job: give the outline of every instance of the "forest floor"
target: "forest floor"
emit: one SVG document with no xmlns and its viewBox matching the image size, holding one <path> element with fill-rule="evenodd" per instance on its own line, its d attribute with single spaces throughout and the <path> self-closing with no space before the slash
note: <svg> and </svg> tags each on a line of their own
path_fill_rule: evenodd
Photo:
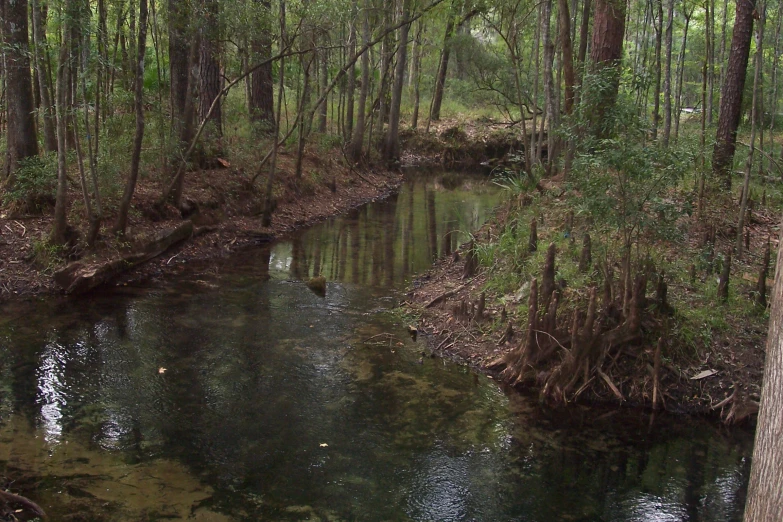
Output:
<svg viewBox="0 0 783 522">
<path fill-rule="evenodd" d="M 163 254 L 120 275 L 110 284 L 119 285 L 159 278 L 179 270 L 187 262 L 228 256 L 232 252 L 252 244 L 268 241 L 375 199 L 384 197 L 397 190 L 402 180 L 402 173 L 379 169 L 363 169 L 359 172 L 347 166 L 338 152 L 331 154 L 307 154 L 301 180 L 294 179 L 294 156 L 281 154 L 278 161 L 279 172 L 274 192 L 277 203 L 270 228 L 261 227 L 264 177 L 260 177 L 254 187 L 249 182 L 249 177 L 238 169 L 228 168 L 187 172 L 183 200 L 191 210 L 188 218 L 205 233 L 196 235 L 170 248 Z M 182 213 L 169 204 L 161 211 L 156 210 L 155 202 L 161 193 L 161 182 L 142 177 L 135 192 L 126 235 L 121 241 L 109 232 L 115 216 L 107 215 L 95 249 L 83 255 L 73 251 L 67 257 L 47 246 L 47 238 L 52 226 L 52 211 L 39 215 L 20 214 L 5 208 L 0 216 L 0 301 L 62 292 L 54 282 L 53 274 L 75 258 L 95 264 L 138 250 L 141 246 L 183 222 Z M 86 227 L 77 186 L 71 182 L 69 198 L 74 203 L 69 210 L 69 223 L 83 234 Z"/>
<path fill-rule="evenodd" d="M 742 258 L 732 263 L 731 296 L 726 304 L 715 299 L 718 273 L 704 268 L 698 261 L 704 251 L 705 223 L 712 223 L 716 230 L 714 252 L 726 252 L 736 236 L 736 202 L 726 201 L 714 206 L 701 222 L 694 216 L 684 216 L 677 225 L 682 234 L 680 240 L 655 243 L 656 255 L 673 272 L 667 272 L 669 304 L 675 309 L 668 316 L 658 313 L 648 293 L 648 308 L 643 312 L 642 339 L 611 352 L 586 384 L 580 377 L 575 388 L 584 383 L 584 388 L 566 398 L 564 394 L 554 402 L 621 404 L 648 408 L 652 406 L 653 370 L 656 343 L 660 336 L 666 340 L 659 377 L 659 406 L 668 411 L 718 416 L 726 423 L 755 422 L 763 372 L 768 311 L 753 304 L 755 287 L 767 241 L 771 243 L 773 266 L 779 237 L 778 214 L 769 207 L 755 208 L 750 225 L 750 247 Z M 464 277 L 468 244 L 455 255 L 443 258 L 411 285 L 403 309 L 420 335 L 426 335 L 433 354 L 450 359 L 551 402 L 552 394 L 546 395 L 545 383 L 552 367 L 567 359 L 569 350 L 564 345 L 554 364 L 530 379 L 510 383 L 496 365 L 525 342 L 529 285 L 522 284 L 517 291 L 499 291 L 497 279 L 509 274 L 497 257 L 479 268 L 473 277 Z M 588 223 L 575 222 L 570 239 L 563 239 L 568 205 L 567 187 L 561 181 L 545 180 L 537 209 L 539 251 L 551 242 L 557 243 L 557 274 L 566 273 L 578 258 Z M 521 221 L 518 202 L 512 200 L 474 235 L 477 251 L 498 242 L 511 220 Z M 587 301 L 589 287 L 599 282 L 565 281 L 561 305 L 558 315 L 558 331 L 568 331 L 574 308 Z M 475 314 L 483 295 L 484 313 Z M 509 321 L 515 333 L 506 340 Z M 775 266 L 771 268 L 767 283 L 770 287 Z"/>
</svg>

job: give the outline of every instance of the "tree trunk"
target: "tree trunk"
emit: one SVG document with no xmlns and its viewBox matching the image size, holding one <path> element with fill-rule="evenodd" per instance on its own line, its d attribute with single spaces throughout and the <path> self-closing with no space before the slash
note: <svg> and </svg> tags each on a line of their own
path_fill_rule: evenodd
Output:
<svg viewBox="0 0 783 522">
<path fill-rule="evenodd" d="M 714 99 L 714 89 L 715 51 L 715 40 L 714 35 L 715 17 L 714 13 L 715 7 L 715 0 L 705 0 L 709 6 L 709 15 L 705 24 L 705 32 L 707 32 L 709 45 L 706 46 L 706 53 L 708 61 L 708 104 L 706 108 L 708 109 L 707 116 L 709 125 L 713 125 Z"/>
<path fill-rule="evenodd" d="M 189 84 L 190 68 L 189 57 L 190 41 L 193 37 L 189 22 L 189 14 L 186 7 L 186 0 L 168 0 L 169 15 L 168 20 L 169 44 L 170 92 L 171 125 L 174 139 L 180 141 L 180 151 L 189 140 L 183 139 L 182 130 L 185 124 L 185 105 L 190 91 Z"/>
<path fill-rule="evenodd" d="M 654 20 L 656 34 L 655 47 L 655 79 L 654 102 L 653 121 L 652 138 L 657 139 L 658 128 L 660 120 L 660 101 L 662 69 L 662 46 L 663 26 L 664 22 L 663 17 L 663 0 L 655 0 L 657 11 L 657 25 Z"/>
<path fill-rule="evenodd" d="M 272 61 L 251 73 L 249 105 L 251 121 L 254 125 L 254 130 L 271 131 L 274 125 L 274 109 L 273 92 Z M 265 25 L 254 33 L 256 35 L 251 42 L 251 63 L 258 63 L 271 57 L 272 48 L 271 37 L 271 31 L 268 27 L 272 21 L 264 19 Z M 270 0 L 259 0 L 267 14 L 271 14 L 271 5 Z"/>
<path fill-rule="evenodd" d="M 124 235 L 127 228 L 127 219 L 138 176 L 142 143 L 144 131 L 143 95 L 144 75 L 144 62 L 146 43 L 148 11 L 147 6 L 147 0 L 139 0 L 139 19 L 137 57 L 135 72 L 135 98 L 134 102 L 136 126 L 131 161 L 130 171 L 118 212 L 117 220 L 113 229 L 114 232 L 120 235 Z"/>
<path fill-rule="evenodd" d="M 421 80 L 422 40 L 423 24 L 420 19 L 417 23 L 416 34 L 413 45 L 413 49 L 411 82 L 413 89 L 413 110 L 411 118 L 411 128 L 415 129 L 418 125 L 419 112 L 420 108 L 420 86 Z"/>
<path fill-rule="evenodd" d="M 29 54 L 27 0 L 2 0 L 0 7 L 2 11 L 2 31 L 5 48 L 5 66 L 6 100 L 8 117 L 7 144 L 9 161 L 6 167 L 8 175 L 7 181 L 8 185 L 13 185 L 14 173 L 20 161 L 38 155 L 38 149 L 34 113 L 34 103 Z"/>
<path fill-rule="evenodd" d="M 713 154 L 712 168 L 714 176 L 722 181 L 723 187 L 730 190 L 732 183 L 732 166 L 736 145 L 736 136 L 741 114 L 742 99 L 753 27 L 753 19 L 756 0 L 745 0 L 737 2 L 734 29 L 725 80 L 721 94 L 719 118 Z"/>
<path fill-rule="evenodd" d="M 757 131 L 759 127 L 757 120 L 760 98 L 761 83 L 760 82 L 763 65 L 763 46 L 764 24 L 765 21 L 763 5 L 761 9 L 762 14 L 757 24 L 755 38 L 756 49 L 754 73 L 754 79 L 752 95 L 750 149 L 747 157 L 741 202 L 737 228 L 737 237 L 735 246 L 737 253 L 737 259 L 741 258 L 743 250 L 743 233 L 745 216 L 749 194 L 749 185 L 755 149 L 755 140 Z"/>
<path fill-rule="evenodd" d="M 558 118 L 555 109 L 555 96 L 553 72 L 555 48 L 551 32 L 551 20 L 552 0 L 548 0 L 543 4 L 544 42 L 544 53 L 543 57 L 544 61 L 544 89 L 546 117 L 542 118 L 542 134 L 539 139 L 539 147 L 542 148 L 544 144 L 543 132 L 544 128 L 544 121 L 546 120 L 548 124 L 546 128 L 547 146 L 547 173 L 551 175 L 551 169 L 556 161 L 553 140 Z M 540 153 L 539 157 L 543 159 L 543 154 Z"/>
<path fill-rule="evenodd" d="M 566 114 L 571 114 L 573 110 L 574 100 L 575 73 L 574 71 L 573 54 L 570 25 L 571 21 L 568 4 L 567 0 L 558 0 L 560 37 L 562 49 L 562 58 L 563 74 L 565 86 L 564 107 Z"/>
<path fill-rule="evenodd" d="M 45 25 L 43 21 L 42 10 L 38 1 L 32 0 L 31 9 L 32 13 L 33 35 L 35 46 L 35 64 L 43 114 L 44 142 L 44 148 L 46 152 L 53 152 L 57 150 L 56 125 L 56 118 L 51 97 L 51 86 L 49 82 L 49 75 L 46 68 L 47 52 L 48 48 L 45 37 Z"/>
<path fill-rule="evenodd" d="M 429 119 L 432 121 L 439 121 L 448 67 L 450 56 L 450 47 L 455 25 L 454 15 L 450 13 L 447 23 L 444 38 L 444 46 L 441 55 L 438 69 L 436 75 L 435 87 Z"/>
<path fill-rule="evenodd" d="M 624 0 L 596 0 L 595 6 L 591 55 L 591 59 L 597 70 L 612 69 L 611 88 L 602 89 L 601 98 L 597 103 L 595 110 L 594 131 L 598 136 L 605 137 L 609 133 L 609 128 L 605 119 L 606 112 L 615 104 L 619 86 L 618 70 L 622 55 L 626 4 Z"/>
<path fill-rule="evenodd" d="M 68 227 L 67 218 L 67 166 L 66 133 L 67 128 L 66 83 L 68 76 L 67 70 L 70 66 L 69 45 L 70 32 L 68 27 L 70 18 L 66 13 L 62 40 L 58 60 L 56 79 L 56 117 L 57 121 L 56 130 L 58 146 L 57 151 L 58 164 L 57 169 L 57 184 L 53 225 L 50 235 L 50 242 L 57 245 L 64 245 L 66 241 L 66 231 Z M 69 13 L 71 0 L 66 2 L 64 10 Z"/>
<path fill-rule="evenodd" d="M 355 67 L 351 66 L 348 73 L 346 99 L 346 109 L 343 136 L 346 143 L 350 140 L 353 132 L 355 99 L 356 81 L 356 72 Z M 348 44 L 350 56 L 353 56 L 356 52 L 356 42 L 357 36 L 356 25 L 358 13 L 358 9 L 357 0 L 353 0 L 349 34 L 349 40 Z"/>
<path fill-rule="evenodd" d="M 350 147 L 350 157 L 354 162 L 358 162 L 362 155 L 362 147 L 364 139 L 365 127 L 366 102 L 368 97 L 370 78 L 370 71 L 369 50 L 365 50 L 361 57 L 361 86 L 357 110 L 357 116 Z M 370 33 L 368 7 L 368 2 L 365 0 L 365 5 L 362 31 L 363 43 L 366 46 L 370 41 Z"/>
<path fill-rule="evenodd" d="M 685 26 L 683 32 L 683 36 L 678 60 L 677 73 L 677 86 L 675 98 L 675 128 L 674 132 L 675 142 L 678 138 L 682 104 L 682 90 L 684 74 L 685 59 L 685 55 L 687 47 L 687 39 L 689 27 L 692 15 L 695 10 L 695 5 L 690 12 L 685 12 Z"/>
<path fill-rule="evenodd" d="M 279 93 L 277 103 L 277 109 L 274 121 L 273 142 L 270 161 L 269 174 L 266 185 L 265 192 L 265 199 L 262 217 L 262 225 L 267 227 L 271 225 L 271 217 L 274 205 L 273 190 L 273 184 L 276 173 L 278 145 L 282 112 L 282 95 L 284 88 L 285 59 L 281 57 L 278 72 L 278 85 Z M 281 50 L 287 47 L 286 27 L 286 9 L 285 0 L 280 0 L 280 46 Z"/>
<path fill-rule="evenodd" d="M 384 150 L 384 159 L 388 162 L 394 162 L 399 160 L 400 151 L 399 134 L 399 126 L 401 103 L 404 84 L 404 80 L 407 58 L 408 36 L 410 27 L 410 23 L 406 23 L 399 29 L 399 42 L 397 54 L 397 60 L 390 108 L 389 125 Z M 404 0 L 402 15 L 402 20 L 407 20 L 409 16 L 409 0 Z"/>
<path fill-rule="evenodd" d="M 219 95 L 221 90 L 220 57 L 218 38 L 218 0 L 203 0 L 205 18 L 202 22 L 199 57 L 199 120 L 208 119 L 208 127 L 205 132 L 206 147 L 210 152 L 205 154 L 201 161 L 208 163 L 217 155 L 222 153 L 220 142 L 222 135 L 222 116 L 221 103 L 210 113 L 210 108 L 213 102 Z"/>
<path fill-rule="evenodd" d="M 664 123 L 662 139 L 662 143 L 664 147 L 668 147 L 671 133 L 672 115 L 672 55 L 673 33 L 674 11 L 674 0 L 669 0 L 667 14 L 667 23 L 665 35 L 665 60 L 664 83 Z"/>
<path fill-rule="evenodd" d="M 766 358 L 759 414 L 757 423 L 754 449 L 744 519 L 749 522 L 776 521 L 783 520 L 783 497 L 780 493 L 783 489 L 783 473 L 779 472 L 783 464 L 783 437 L 779 436 L 783 428 L 783 396 L 780 392 L 783 387 L 783 249 L 778 248 L 777 267 L 773 290 L 768 335 L 766 343 Z"/>
<path fill-rule="evenodd" d="M 318 87 L 319 97 L 326 92 L 328 85 L 328 57 L 326 49 L 328 43 L 326 35 L 324 35 L 323 48 L 317 52 L 317 56 L 319 68 L 318 77 L 319 82 Z M 317 107 L 318 115 L 318 131 L 321 133 L 327 133 L 328 94 L 324 98 L 322 103 Z"/>
</svg>

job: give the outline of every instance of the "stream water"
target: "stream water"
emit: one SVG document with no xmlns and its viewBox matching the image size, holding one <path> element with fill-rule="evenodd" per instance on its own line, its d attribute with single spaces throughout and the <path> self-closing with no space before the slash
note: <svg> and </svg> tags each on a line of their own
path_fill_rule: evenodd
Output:
<svg viewBox="0 0 783 522">
<path fill-rule="evenodd" d="M 5 306 L 0 323 L 0 485 L 29 496 L 46 508 L 53 520 L 110 520 L 433 521 L 741 521 L 753 436 L 747 430 L 729 430 L 705 421 L 632 412 L 573 407 L 552 411 L 517 393 L 505 393 L 492 380 L 426 354 L 424 343 L 411 340 L 397 318 L 388 312 L 398 301 L 406 280 L 461 242 L 484 221 L 502 196 L 495 186 L 472 176 L 412 175 L 399 194 L 311 228 L 288 240 L 203 266 L 183 268 L 180 275 L 154 287 L 121 288 L 80 299 L 36 301 Z M 320 272 L 328 279 L 325 297 L 314 294 L 303 282 Z"/>
</svg>

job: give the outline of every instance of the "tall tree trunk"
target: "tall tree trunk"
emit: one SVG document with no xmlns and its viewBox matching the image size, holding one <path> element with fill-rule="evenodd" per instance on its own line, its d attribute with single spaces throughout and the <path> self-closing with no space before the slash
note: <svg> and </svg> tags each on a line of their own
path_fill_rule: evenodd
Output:
<svg viewBox="0 0 783 522">
<path fill-rule="evenodd" d="M 419 114 L 420 110 L 420 87 L 421 81 L 422 43 L 423 24 L 420 19 L 417 23 L 416 35 L 414 40 L 413 63 L 413 72 L 411 76 L 411 81 L 413 88 L 413 110 L 411 118 L 411 128 L 415 129 L 418 125 Z"/>
<path fill-rule="evenodd" d="M 202 156 L 202 163 L 208 164 L 213 160 L 215 155 L 222 154 L 221 140 L 222 136 L 222 116 L 221 103 L 210 113 L 210 108 L 213 102 L 220 94 L 221 86 L 218 16 L 219 5 L 217 0 L 202 0 L 204 8 L 204 20 L 202 20 L 199 56 L 199 120 L 209 119 L 205 133 L 205 148 L 210 151 Z"/>
<path fill-rule="evenodd" d="M 451 40 L 453 36 L 455 23 L 455 15 L 450 12 L 446 27 L 444 38 L 444 46 L 442 50 L 438 68 L 436 75 L 435 88 L 429 118 L 432 121 L 439 121 L 446 79 L 450 57 Z"/>
<path fill-rule="evenodd" d="M 33 35 L 35 47 L 35 64 L 43 114 L 44 142 L 44 148 L 46 152 L 53 152 L 57 150 L 56 125 L 56 118 L 51 97 L 51 90 L 49 80 L 49 75 L 46 68 L 48 49 L 45 36 L 45 28 L 39 0 L 32 0 L 31 12 L 32 10 Z"/>
<path fill-rule="evenodd" d="M 555 94 L 553 73 L 555 50 L 554 42 L 551 33 L 551 22 L 552 0 L 547 0 L 543 5 L 544 11 L 543 15 L 544 31 L 544 93 L 545 99 L 546 117 L 542 119 L 542 129 L 544 129 L 544 119 L 548 124 L 546 128 L 547 132 L 547 173 L 551 175 L 551 170 L 556 160 L 554 146 L 554 134 L 557 127 L 558 119 L 555 109 Z M 543 135 L 540 139 L 539 147 L 543 147 Z"/>
<path fill-rule="evenodd" d="M 663 0 L 655 0 L 655 4 L 657 8 L 657 23 L 654 23 L 656 33 L 655 48 L 655 86 L 653 98 L 654 98 L 653 124 L 652 135 L 653 139 L 657 139 L 658 128 L 660 120 L 660 100 L 661 88 L 662 66 L 662 41 L 664 20 L 663 7 Z"/>
<path fill-rule="evenodd" d="M 565 86 L 564 107 L 566 114 L 571 114 L 573 110 L 574 100 L 575 77 L 570 23 L 571 19 L 567 0 L 558 0 L 559 20 L 560 37 L 562 49 L 562 56 L 563 74 Z"/>
<path fill-rule="evenodd" d="M 736 245 L 735 246 L 738 260 L 742 255 L 743 250 L 744 228 L 744 223 L 749 195 L 749 187 L 755 149 L 755 140 L 758 127 L 759 106 L 762 98 L 760 93 L 761 87 L 761 71 L 763 67 L 763 41 L 765 17 L 764 14 L 764 4 L 760 7 L 761 15 L 756 27 L 755 38 L 756 51 L 754 69 L 754 79 L 752 95 L 750 148 L 746 162 L 742 196 L 738 219 Z"/>
<path fill-rule="evenodd" d="M 705 0 L 709 5 L 709 15 L 705 24 L 705 31 L 708 35 L 709 44 L 706 49 L 708 61 L 708 106 L 707 116 L 709 125 L 713 124 L 714 102 L 714 93 L 715 89 L 714 85 L 715 69 L 715 39 L 714 35 L 715 21 L 715 17 L 714 13 L 715 7 L 715 0 Z"/>
<path fill-rule="evenodd" d="M 300 179 L 302 174 L 306 138 L 309 133 L 310 126 L 312 122 L 313 112 L 309 110 L 310 102 L 310 79 L 311 75 L 310 71 L 315 58 L 314 55 L 315 51 L 312 51 L 310 55 L 303 60 L 307 62 L 303 65 L 303 79 L 302 88 L 299 106 L 299 117 L 297 133 L 297 151 L 295 163 L 295 178 Z M 312 38 L 311 41 L 311 49 L 314 47 Z"/>
<path fill-rule="evenodd" d="M 7 167 L 7 185 L 13 185 L 14 173 L 20 161 L 38 154 L 37 136 L 35 126 L 33 93 L 29 54 L 27 0 L 2 0 L 0 7 L 2 11 L 2 31 L 5 48 L 6 101 L 8 114 L 7 143 L 9 161 Z"/>
<path fill-rule="evenodd" d="M 606 137 L 610 131 L 608 124 L 605 120 L 606 112 L 615 105 L 619 86 L 618 69 L 622 57 L 626 2 L 622 0 L 596 0 L 595 6 L 591 55 L 591 59 L 596 69 L 602 71 L 611 70 L 610 88 L 602 89 L 601 98 L 597 103 L 594 118 L 594 131 L 598 136 Z"/>
<path fill-rule="evenodd" d="M 139 19 L 137 56 L 135 71 L 135 97 L 134 101 L 136 125 L 130 170 L 118 212 L 117 220 L 113 228 L 114 232 L 120 235 L 124 235 L 127 228 L 127 219 L 131 201 L 134 193 L 139 171 L 141 150 L 144 132 L 143 90 L 144 82 L 144 61 L 146 46 L 148 11 L 147 0 L 139 0 Z"/>
<path fill-rule="evenodd" d="M 768 333 L 766 344 L 766 357 L 759 413 L 756 429 L 755 442 L 744 519 L 749 522 L 776 521 L 783 520 L 783 497 L 780 493 L 783 489 L 783 473 L 779 472 L 783 464 L 783 437 L 779 436 L 783 428 L 783 396 L 780 392 L 783 387 L 783 248 L 779 248 L 777 258 L 775 281 L 771 296 L 772 300 Z M 779 243 L 783 245 L 783 235 Z"/>
<path fill-rule="evenodd" d="M 270 160 L 269 174 L 266 185 L 265 192 L 265 200 L 262 218 L 262 225 L 267 227 L 271 225 L 271 217 L 274 205 L 273 192 L 273 184 L 276 173 L 278 145 L 282 112 L 282 103 L 284 87 L 285 59 L 281 58 L 279 63 L 278 92 L 277 109 L 274 122 L 272 152 Z M 281 50 L 287 48 L 286 23 L 286 9 L 285 0 L 280 0 L 280 46 Z"/>
<path fill-rule="evenodd" d="M 50 235 L 50 242 L 57 245 L 64 245 L 66 241 L 66 232 L 68 227 L 67 218 L 67 207 L 68 203 L 67 194 L 67 163 L 66 134 L 67 128 L 66 83 L 69 75 L 67 70 L 70 66 L 70 34 L 69 25 L 72 19 L 71 6 L 72 0 L 67 0 L 64 7 L 65 20 L 62 41 L 60 47 L 56 77 L 56 100 L 55 104 L 57 121 L 56 130 L 58 146 L 57 151 L 57 184 L 53 225 Z"/>
<path fill-rule="evenodd" d="M 345 143 L 350 141 L 353 132 L 356 82 L 356 68 L 352 66 L 349 69 L 347 80 L 346 105 L 346 110 L 343 134 Z M 356 25 L 358 13 L 358 7 L 357 0 L 353 0 L 351 13 L 352 13 L 350 24 L 348 45 L 350 56 L 353 56 L 356 52 L 356 42 L 357 36 Z"/>
<path fill-rule="evenodd" d="M 370 58 L 368 49 L 363 52 L 361 58 L 361 86 L 357 109 L 356 125 L 353 130 L 353 134 L 350 149 L 350 156 L 353 161 L 357 162 L 361 159 L 365 130 L 365 124 L 366 104 L 369 91 L 370 75 Z M 370 33 L 368 7 L 368 1 L 365 0 L 364 13 L 362 31 L 363 45 L 368 45 L 370 41 Z"/>
<path fill-rule="evenodd" d="M 392 4 L 386 5 L 383 11 L 383 29 L 386 34 L 382 41 L 381 52 L 381 60 L 380 83 L 378 97 L 379 102 L 378 117 L 378 128 L 380 136 L 383 136 L 384 125 L 388 118 L 388 103 L 390 70 L 393 56 L 393 51 L 392 34 L 388 33 L 388 29 L 391 24 L 393 2 Z"/>
<path fill-rule="evenodd" d="M 689 27 L 692 15 L 695 10 L 695 3 L 690 12 L 684 12 L 685 20 L 685 24 L 683 32 L 683 36 L 678 60 L 677 73 L 677 85 L 675 99 L 675 129 L 674 133 L 675 141 L 678 139 L 682 104 L 682 92 L 684 73 L 685 61 L 685 57 L 687 46 L 687 39 Z"/>
<path fill-rule="evenodd" d="M 254 125 L 254 130 L 271 131 L 274 125 L 274 111 L 273 90 L 272 63 L 270 62 L 251 73 L 249 105 L 251 121 Z M 258 63 L 271 57 L 272 47 L 270 25 L 271 4 L 269 0 L 259 0 L 266 15 L 263 19 L 264 26 L 254 32 L 254 37 L 251 42 L 251 63 Z"/>
<path fill-rule="evenodd" d="M 171 122 L 173 138 L 180 141 L 179 151 L 186 146 L 188 139 L 182 139 L 182 129 L 185 124 L 185 105 L 190 91 L 189 86 L 190 67 L 189 58 L 190 41 L 193 37 L 189 20 L 190 19 L 187 7 L 187 0 L 168 0 L 169 65 L 170 79 L 170 96 Z"/>
<path fill-rule="evenodd" d="M 722 87 L 725 83 L 725 76 L 727 68 L 726 51 L 727 26 L 729 6 L 728 0 L 724 0 L 723 6 L 720 49 L 720 84 Z"/>
<path fill-rule="evenodd" d="M 720 104 L 720 111 L 715 143 L 713 153 L 712 167 L 714 176 L 722 181 L 723 188 L 730 189 L 732 184 L 732 166 L 736 145 L 736 136 L 741 114 L 742 99 L 753 27 L 753 22 L 756 0 L 743 0 L 737 2 L 734 29 L 725 82 L 722 88 Z"/>
<path fill-rule="evenodd" d="M 668 147 L 671 133 L 672 115 L 672 55 L 673 33 L 674 11 L 674 0 L 668 0 L 667 23 L 665 35 L 665 60 L 664 83 L 664 125 L 662 139 L 662 143 L 664 147 Z"/>
<path fill-rule="evenodd" d="M 397 58 L 390 110 L 389 125 L 384 150 L 384 159 L 388 162 L 394 162 L 399 160 L 400 151 L 399 134 L 399 126 L 401 103 L 404 84 L 404 80 L 407 57 L 408 37 L 410 27 L 410 23 L 405 23 L 399 30 L 399 43 L 397 53 Z M 410 0 L 403 0 L 402 19 L 406 21 L 409 17 L 409 4 Z"/>
<path fill-rule="evenodd" d="M 327 35 L 323 34 L 323 49 L 318 51 L 317 56 L 319 68 L 319 73 L 318 77 L 319 83 L 318 88 L 319 96 L 326 92 L 329 83 L 328 78 L 328 55 L 326 49 L 328 46 Z M 327 130 L 328 96 L 325 96 L 322 103 L 317 107 L 318 113 L 318 131 L 325 134 Z"/>
</svg>

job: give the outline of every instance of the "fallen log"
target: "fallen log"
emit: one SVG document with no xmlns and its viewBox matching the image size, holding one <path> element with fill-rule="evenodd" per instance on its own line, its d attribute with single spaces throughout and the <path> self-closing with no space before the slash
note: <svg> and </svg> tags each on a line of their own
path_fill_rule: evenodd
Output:
<svg viewBox="0 0 783 522">
<path fill-rule="evenodd" d="M 93 262 L 76 261 L 55 273 L 54 277 L 55 283 L 63 289 L 66 294 L 82 294 L 109 282 L 128 270 L 160 255 L 173 246 L 193 236 L 194 228 L 191 221 L 186 221 L 173 229 L 162 233 L 154 240 L 144 246 L 140 251 L 112 259 Z"/>
</svg>

